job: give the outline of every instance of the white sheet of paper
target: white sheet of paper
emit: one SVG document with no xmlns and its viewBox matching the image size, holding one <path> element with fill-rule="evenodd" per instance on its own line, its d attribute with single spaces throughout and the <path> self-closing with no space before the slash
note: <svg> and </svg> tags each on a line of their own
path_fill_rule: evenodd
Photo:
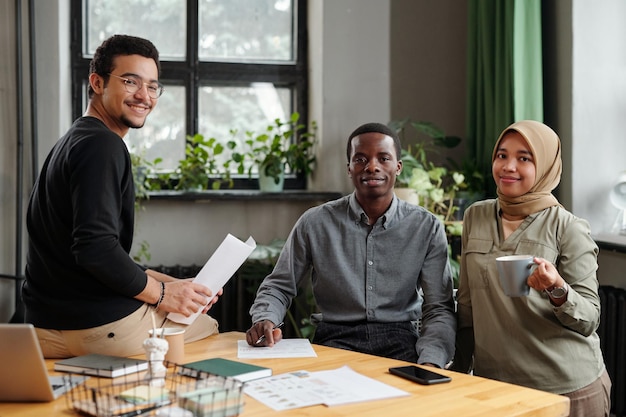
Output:
<svg viewBox="0 0 626 417">
<path fill-rule="evenodd" d="M 193 281 L 205 285 L 211 290 L 214 295 L 222 288 L 235 273 L 256 247 L 256 243 L 251 236 L 246 242 L 242 241 L 230 234 L 228 234 L 200 271 Z M 173 321 L 184 324 L 191 324 L 201 312 L 201 309 L 197 312 L 188 317 L 178 313 L 169 313 L 168 318 Z M 207 304 L 212 300 L 209 299 Z"/>
<path fill-rule="evenodd" d="M 254 381 L 248 381 L 244 386 L 244 393 L 271 408 L 277 411 L 305 407 L 315 405 L 323 404 L 324 398 L 321 394 L 328 388 L 325 384 L 321 387 L 318 386 L 319 392 L 312 389 L 311 384 L 314 384 L 313 375 L 307 371 L 302 370 L 273 376 Z"/>
<path fill-rule="evenodd" d="M 308 357 L 318 357 L 308 338 L 294 338 L 292 339 L 283 339 L 277 343 L 272 347 L 255 347 L 251 346 L 244 340 L 238 340 L 238 358 L 254 359 L 273 358 L 285 358 Z"/>
<path fill-rule="evenodd" d="M 409 393 L 371 378 L 367 377 L 356 372 L 347 366 L 344 366 L 335 370 L 319 371 L 314 373 L 317 378 L 334 386 L 336 390 L 330 390 L 325 397 L 324 404 L 328 406 L 344 405 L 345 404 L 405 396 L 409 396 Z"/>
<path fill-rule="evenodd" d="M 409 393 L 360 374 L 354 371 L 346 365 L 342 367 L 332 370 L 314 372 L 300 371 L 277 375 L 249 382 L 244 387 L 244 392 L 256 400 L 277 411 L 322 404 L 332 406 L 398 397 L 409 396 Z"/>
</svg>

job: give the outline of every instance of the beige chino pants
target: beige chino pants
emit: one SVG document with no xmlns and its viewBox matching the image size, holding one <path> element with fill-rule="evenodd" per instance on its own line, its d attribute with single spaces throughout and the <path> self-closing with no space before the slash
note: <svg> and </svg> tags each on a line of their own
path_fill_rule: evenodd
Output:
<svg viewBox="0 0 626 417">
<path fill-rule="evenodd" d="M 36 332 L 45 358 L 65 358 L 93 353 L 97 353 L 118 356 L 129 356 L 140 355 L 144 353 L 143 342 L 149 335 L 148 331 L 153 328 L 152 311 L 158 327 L 168 327 L 185 328 L 185 343 L 196 341 L 218 333 L 218 322 L 209 315 L 201 314 L 189 326 L 170 321 L 166 317 L 168 313 L 161 311 L 156 312 L 154 308 L 145 303 L 138 310 L 126 317 L 114 322 L 92 328 L 77 330 L 56 330 L 36 328 Z"/>
</svg>

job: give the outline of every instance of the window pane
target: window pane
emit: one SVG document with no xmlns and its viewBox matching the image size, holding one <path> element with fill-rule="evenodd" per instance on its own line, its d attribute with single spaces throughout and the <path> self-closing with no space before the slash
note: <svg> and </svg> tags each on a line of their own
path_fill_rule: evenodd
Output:
<svg viewBox="0 0 626 417">
<path fill-rule="evenodd" d="M 86 20 L 85 39 L 86 55 L 92 56 L 98 46 L 106 39 L 115 34 L 124 34 L 142 37 L 151 40 L 159 51 L 161 60 L 167 58 L 173 60 L 184 60 L 186 55 L 186 2 L 181 0 L 161 0 L 139 1 L 117 0 L 84 0 Z"/>
<path fill-rule="evenodd" d="M 307 75 L 303 56 L 297 52 L 297 46 L 306 42 L 306 32 L 297 30 L 301 20 L 305 22 L 306 0 L 78 0 L 71 2 L 72 16 L 82 16 L 82 24 L 76 35 L 83 38 L 81 43 L 72 42 L 72 71 L 75 79 L 82 79 L 88 72 L 89 60 L 102 41 L 116 33 L 123 33 L 150 39 L 159 50 L 162 65 L 161 80 L 170 84 L 143 128 L 130 130 L 125 140 L 131 150 L 149 161 L 159 158 L 164 159 L 156 168 L 173 172 L 184 157 L 186 135 L 199 133 L 208 138 L 213 137 L 223 142 L 233 139 L 243 144 L 246 131 L 262 132 L 277 119 L 287 121 L 295 109 L 297 96 L 298 112 L 306 113 L 306 108 L 300 108 L 306 101 L 305 92 Z M 73 102 L 73 113 L 77 118 L 85 110 L 86 94 L 82 105 Z M 249 187 L 250 181 L 241 181 L 235 186 Z M 230 129 L 238 129 L 239 135 L 232 139 Z M 79 87 L 77 82 L 72 88 L 75 95 Z M 191 19 L 196 19 L 191 26 L 186 23 Z M 239 65 L 229 66 L 222 63 L 233 63 Z"/>
<path fill-rule="evenodd" d="M 244 87 L 232 87 L 210 86 L 201 87 L 199 91 L 199 132 L 207 138 L 213 137 L 224 142 L 234 138 L 243 147 L 246 131 L 250 131 L 260 134 L 278 118 L 283 121 L 288 121 L 292 111 L 292 91 L 285 87 L 276 87 L 271 83 L 254 83 Z M 237 137 L 233 138 L 230 131 L 234 129 L 238 131 Z"/>
<path fill-rule="evenodd" d="M 139 129 L 130 129 L 125 141 L 131 151 L 140 155 L 150 162 L 158 157 L 164 160 L 156 167 L 160 170 L 174 170 L 178 164 L 178 161 L 184 158 L 185 142 L 185 91 L 184 87 L 171 86 L 165 85 L 165 91 L 158 101 L 157 105 L 148 117 L 144 126 Z"/>
<path fill-rule="evenodd" d="M 199 5 L 199 47 L 198 52 L 200 60 L 229 61 L 280 61 L 291 62 L 295 60 L 294 47 L 295 20 L 292 0 L 200 0 Z"/>
</svg>

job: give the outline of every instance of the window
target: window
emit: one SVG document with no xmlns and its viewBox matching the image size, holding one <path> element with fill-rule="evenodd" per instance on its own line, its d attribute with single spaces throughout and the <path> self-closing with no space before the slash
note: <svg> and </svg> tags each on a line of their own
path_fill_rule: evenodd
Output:
<svg viewBox="0 0 626 417">
<path fill-rule="evenodd" d="M 257 131 L 278 118 L 285 121 L 293 111 L 300 112 L 302 123 L 307 123 L 306 16 L 306 0 L 72 0 L 72 40 L 73 116 L 78 118 L 84 111 L 87 100 L 86 88 L 91 57 L 103 40 L 116 33 L 140 36 L 151 40 L 159 50 L 162 70 L 160 79 L 166 90 L 142 129 L 132 129 L 125 139 L 130 149 L 148 160 L 163 158 L 160 169 L 173 170 L 184 155 L 185 137 L 196 133 L 224 140 L 231 139 L 231 129 L 238 129 L 242 135 L 246 130 Z M 305 188 L 305 178 L 287 178 L 286 188 Z M 236 181 L 236 188 L 252 187 L 246 176 Z"/>
</svg>

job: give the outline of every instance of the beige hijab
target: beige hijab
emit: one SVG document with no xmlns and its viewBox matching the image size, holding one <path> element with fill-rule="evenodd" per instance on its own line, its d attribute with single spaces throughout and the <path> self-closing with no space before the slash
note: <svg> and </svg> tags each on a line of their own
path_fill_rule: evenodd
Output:
<svg viewBox="0 0 626 417">
<path fill-rule="evenodd" d="M 512 124 L 501 133 L 495 145 L 492 157 L 492 163 L 495 158 L 500 143 L 505 134 L 511 131 L 516 131 L 524 138 L 530 149 L 534 160 L 536 171 L 535 183 L 526 194 L 513 198 L 504 196 L 497 190 L 500 207 L 504 213 L 515 216 L 526 216 L 552 206 L 561 205 L 551 193 L 559 183 L 562 171 L 561 150 L 559 137 L 551 128 L 542 123 L 531 120 L 523 120 Z"/>
</svg>

